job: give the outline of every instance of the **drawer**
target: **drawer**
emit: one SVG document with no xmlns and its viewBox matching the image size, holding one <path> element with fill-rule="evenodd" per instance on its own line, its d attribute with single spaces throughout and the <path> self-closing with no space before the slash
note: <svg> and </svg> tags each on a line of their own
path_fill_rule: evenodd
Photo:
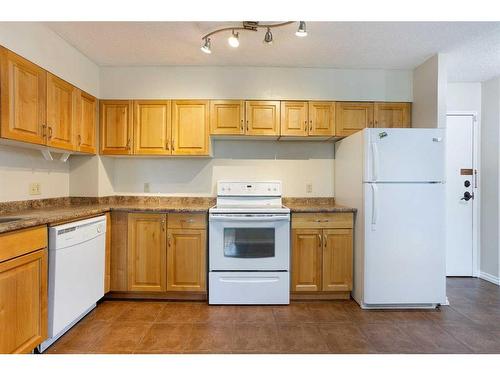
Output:
<svg viewBox="0 0 500 375">
<path fill-rule="evenodd" d="M 291 224 L 293 229 L 298 228 L 337 228 L 346 229 L 353 228 L 353 213 L 349 212 L 345 212 L 343 213 L 300 213 L 292 214 L 291 218 L 292 224 Z"/>
<path fill-rule="evenodd" d="M 36 250 L 42 249 L 47 247 L 47 226 L 40 226 L 33 228 L 29 228 L 11 232 L 0 234 L 0 262 L 32 252 Z"/>
<path fill-rule="evenodd" d="M 167 225 L 169 229 L 205 229 L 207 225 L 207 214 L 195 214 L 175 213 L 173 214 L 168 214 L 168 223 Z"/>
</svg>

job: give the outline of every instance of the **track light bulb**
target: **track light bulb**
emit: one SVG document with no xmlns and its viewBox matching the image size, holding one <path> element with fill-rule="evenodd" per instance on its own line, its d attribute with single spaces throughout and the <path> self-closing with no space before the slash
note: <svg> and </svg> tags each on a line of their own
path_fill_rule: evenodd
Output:
<svg viewBox="0 0 500 375">
<path fill-rule="evenodd" d="M 239 46 L 239 33 L 235 33 L 233 29 L 232 34 L 228 39 L 228 43 L 231 47 L 236 48 Z"/>
<path fill-rule="evenodd" d="M 295 35 L 299 37 L 303 37 L 307 36 L 306 26 L 305 21 L 299 21 L 299 25 L 298 29 L 295 34 Z"/>
<path fill-rule="evenodd" d="M 267 45 L 271 45 L 273 42 L 273 36 L 271 32 L 270 28 L 267 28 L 267 31 L 264 38 L 264 44 Z"/>
<path fill-rule="evenodd" d="M 211 54 L 211 43 L 210 38 L 206 38 L 203 40 L 205 40 L 203 45 L 200 50 L 207 54 Z"/>
</svg>

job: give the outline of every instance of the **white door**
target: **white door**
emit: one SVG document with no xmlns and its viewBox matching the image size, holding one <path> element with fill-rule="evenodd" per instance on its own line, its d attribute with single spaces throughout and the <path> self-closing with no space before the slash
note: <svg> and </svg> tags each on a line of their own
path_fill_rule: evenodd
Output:
<svg viewBox="0 0 500 375">
<path fill-rule="evenodd" d="M 447 254 L 446 267 L 448 276 L 473 276 L 473 211 L 474 199 L 463 196 L 467 193 L 472 195 L 474 191 L 475 177 L 473 173 L 474 169 L 474 120 L 472 115 L 447 115 L 446 167 L 447 205 Z"/>
<path fill-rule="evenodd" d="M 408 182 L 445 181 L 445 170 L 444 166 L 445 158 L 445 133 L 443 129 L 402 129 L 380 128 L 365 130 L 365 171 L 364 182 Z"/>
<path fill-rule="evenodd" d="M 446 302 L 445 247 L 445 196 L 445 186 L 441 183 L 364 183 L 365 205 L 365 261 L 364 294 L 363 299 L 365 304 L 433 304 Z"/>
</svg>

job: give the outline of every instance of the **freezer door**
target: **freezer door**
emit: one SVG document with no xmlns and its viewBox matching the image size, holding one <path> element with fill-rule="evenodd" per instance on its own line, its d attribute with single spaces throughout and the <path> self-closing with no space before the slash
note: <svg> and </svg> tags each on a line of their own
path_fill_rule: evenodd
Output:
<svg viewBox="0 0 500 375">
<path fill-rule="evenodd" d="M 378 129 L 365 129 L 364 158 L 364 182 L 411 182 L 444 181 L 445 150 L 444 129 L 402 129 L 380 128 Z"/>
<path fill-rule="evenodd" d="M 417 183 L 364 183 L 365 232 L 364 304 L 433 304 L 446 302 L 445 251 L 445 193 L 443 184 Z"/>
</svg>

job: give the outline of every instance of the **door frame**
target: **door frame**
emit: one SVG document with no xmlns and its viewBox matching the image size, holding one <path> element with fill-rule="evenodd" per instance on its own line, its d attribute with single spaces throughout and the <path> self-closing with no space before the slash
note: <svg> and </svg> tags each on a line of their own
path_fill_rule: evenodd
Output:
<svg viewBox="0 0 500 375">
<path fill-rule="evenodd" d="M 480 124 L 479 124 L 477 111 L 448 111 L 445 116 L 464 116 L 472 117 L 473 123 L 473 168 L 476 173 L 474 176 L 474 187 L 473 191 L 474 193 L 473 216 L 472 241 L 472 277 L 481 277 L 480 272 L 480 228 L 481 224 L 480 219 L 480 212 L 481 194 L 479 194 L 481 183 L 480 155 L 481 155 L 480 149 L 481 141 Z"/>
</svg>

